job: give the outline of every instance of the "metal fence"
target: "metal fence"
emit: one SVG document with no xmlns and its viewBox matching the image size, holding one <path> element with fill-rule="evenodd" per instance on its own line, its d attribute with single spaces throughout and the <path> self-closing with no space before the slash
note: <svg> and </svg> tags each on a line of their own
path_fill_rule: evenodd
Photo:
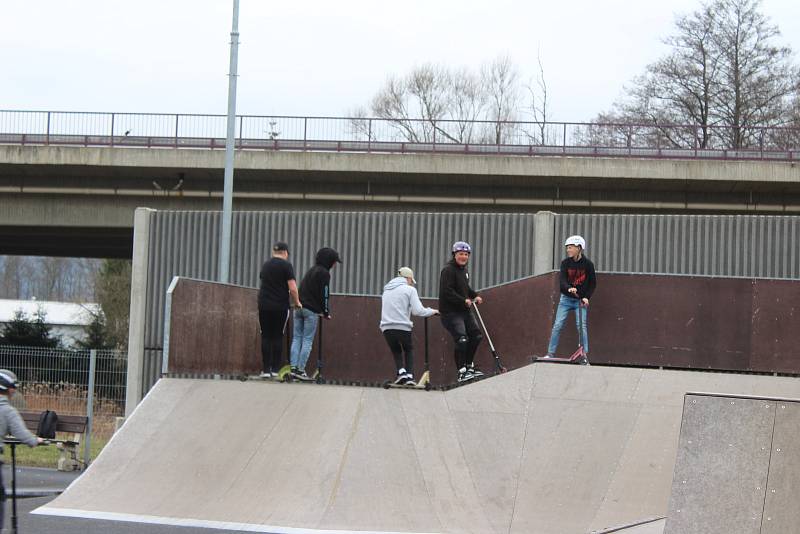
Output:
<svg viewBox="0 0 800 534">
<path fill-rule="evenodd" d="M 116 417 L 124 415 L 127 365 L 127 354 L 113 350 L 97 350 L 96 355 L 92 409 L 87 405 L 90 386 L 90 351 L 4 345 L 0 345 L 0 368 L 12 370 L 20 380 L 20 387 L 12 401 L 19 409 L 39 411 L 50 410 L 66 415 L 92 415 L 92 436 L 106 438 L 113 434 Z"/>
<path fill-rule="evenodd" d="M 559 214 L 555 218 L 554 269 L 564 257 L 563 242 L 569 235 L 580 234 L 587 239 L 587 256 L 591 258 L 599 271 L 623 273 L 653 273 L 735 277 L 790 279 L 800 279 L 800 216 L 660 215 L 633 215 Z"/>
<path fill-rule="evenodd" d="M 241 149 L 370 152 L 419 152 L 522 155 L 561 155 L 578 156 L 795 160 L 800 159 L 800 128 L 774 127 L 741 127 L 715 126 L 602 123 L 393 119 L 352 117 L 270 116 L 240 115 L 236 117 L 236 146 Z M 226 134 L 226 115 L 0 110 L 0 144 L 107 146 L 161 148 L 224 149 Z"/>
</svg>

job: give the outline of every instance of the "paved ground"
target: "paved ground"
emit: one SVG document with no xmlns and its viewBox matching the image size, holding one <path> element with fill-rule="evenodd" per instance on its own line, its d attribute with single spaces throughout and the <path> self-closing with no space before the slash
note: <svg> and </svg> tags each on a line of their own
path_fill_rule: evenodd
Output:
<svg viewBox="0 0 800 534">
<path fill-rule="evenodd" d="M 19 495 L 24 497 L 33 496 L 52 496 L 62 491 L 75 479 L 82 473 L 78 471 L 72 472 L 61 472 L 55 469 L 36 468 L 28 467 L 18 467 L 17 472 L 17 491 Z M 9 463 L 4 463 L 2 467 L 2 474 L 6 489 L 10 494 L 11 488 L 11 467 Z"/>
<path fill-rule="evenodd" d="M 82 474 L 78 472 L 60 472 L 54 469 L 20 467 L 17 471 L 17 481 L 19 498 L 17 502 L 18 528 L 19 534 L 223 534 L 235 534 L 237 531 L 200 528 L 180 527 L 70 518 L 66 517 L 55 517 L 29 514 L 31 511 L 50 502 L 56 494 L 64 489 L 76 478 Z M 11 532 L 11 522 L 12 506 L 9 500 L 6 509 L 6 521 L 4 533 Z M 3 478 L 10 492 L 11 470 L 9 465 L 3 465 Z"/>
<path fill-rule="evenodd" d="M 31 515 L 30 511 L 49 502 L 53 497 L 38 497 L 36 498 L 26 498 L 18 500 L 19 534 L 236 534 L 237 531 L 201 528 L 183 527 L 170 526 L 83 519 L 37 515 Z M 10 502 L 7 511 L 6 529 L 3 533 L 10 532 Z"/>
</svg>

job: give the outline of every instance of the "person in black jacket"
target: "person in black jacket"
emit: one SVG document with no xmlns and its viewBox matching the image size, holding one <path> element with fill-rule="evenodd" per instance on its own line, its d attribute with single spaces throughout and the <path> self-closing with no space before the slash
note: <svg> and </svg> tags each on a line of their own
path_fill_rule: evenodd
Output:
<svg viewBox="0 0 800 534">
<path fill-rule="evenodd" d="M 338 263 L 343 263 L 338 252 L 331 248 L 324 247 L 317 252 L 314 266 L 307 271 L 300 284 L 299 295 L 302 306 L 295 310 L 293 317 L 293 336 L 290 353 L 291 373 L 294 378 L 305 380 L 309 379 L 305 369 L 312 347 L 320 316 L 326 319 L 331 319 L 329 303 L 330 270 Z"/>
<path fill-rule="evenodd" d="M 458 381 L 463 382 L 484 374 L 474 366 L 474 356 L 478 346 L 483 338 L 479 327 L 470 309 L 473 303 L 480 304 L 484 301 L 469 285 L 469 274 L 466 267 L 471 255 L 471 248 L 469 244 L 459 240 L 452 247 L 452 258 L 443 268 L 440 275 L 439 294 L 439 308 L 442 325 L 453 337 L 455 344 L 455 359 L 458 372 Z"/>
<path fill-rule="evenodd" d="M 589 303 L 596 286 L 596 277 L 594 265 L 584 254 L 586 247 L 585 239 L 578 234 L 567 238 L 565 245 L 567 257 L 561 263 L 559 281 L 561 294 L 551 335 L 546 358 L 553 358 L 559 342 L 560 334 L 570 310 L 574 310 L 576 315 L 576 325 L 580 327 L 579 334 L 584 352 L 588 355 L 589 350 L 588 331 L 588 309 Z M 587 356 L 583 356 L 577 362 L 586 366 L 589 362 Z"/>
<path fill-rule="evenodd" d="M 271 378 L 277 376 L 281 365 L 283 340 L 286 324 L 288 320 L 290 304 L 295 307 L 300 307 L 300 304 L 293 266 L 288 261 L 289 252 L 287 243 L 278 241 L 272 246 L 272 257 L 264 263 L 260 272 L 260 287 L 258 295 L 259 322 L 261 334 L 262 368 L 261 378 Z"/>
</svg>

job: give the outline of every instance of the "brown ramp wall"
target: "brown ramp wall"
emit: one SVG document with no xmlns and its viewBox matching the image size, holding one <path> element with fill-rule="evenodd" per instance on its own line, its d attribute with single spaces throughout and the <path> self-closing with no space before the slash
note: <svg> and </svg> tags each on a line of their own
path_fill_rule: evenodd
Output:
<svg viewBox="0 0 800 534">
<path fill-rule="evenodd" d="M 626 365 L 769 372 L 800 373 L 796 347 L 800 346 L 799 311 L 800 281 L 647 275 L 601 274 L 589 313 L 591 359 L 594 363 Z M 169 319 L 168 374 L 237 375 L 260 372 L 260 343 L 255 289 L 180 278 L 172 290 Z M 556 272 L 483 290 L 481 312 L 504 365 L 515 369 L 530 362 L 532 354 L 541 355 L 546 351 L 555 310 L 559 297 Z M 332 299 L 332 321 L 322 321 L 324 375 L 332 380 L 376 382 L 393 376 L 393 360 L 378 327 L 380 312 L 380 297 L 334 295 Z M 434 384 L 452 383 L 455 373 L 451 340 L 435 316 L 428 320 L 431 370 Z M 424 350 L 423 319 L 414 319 L 415 375 L 421 375 Z M 561 337 L 559 355 L 571 354 L 577 342 L 573 317 L 569 318 Z M 492 370 L 493 362 L 485 340 L 475 359 L 483 370 Z M 310 372 L 314 370 L 320 344 L 316 343 L 308 364 Z M 436 306 L 436 300 L 423 300 L 427 306 Z"/>
</svg>

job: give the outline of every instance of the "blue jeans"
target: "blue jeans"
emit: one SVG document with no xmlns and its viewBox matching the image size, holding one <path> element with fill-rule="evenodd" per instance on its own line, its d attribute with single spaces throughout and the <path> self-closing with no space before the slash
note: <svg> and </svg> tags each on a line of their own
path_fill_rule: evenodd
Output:
<svg viewBox="0 0 800 534">
<path fill-rule="evenodd" d="M 290 360 L 291 366 L 304 370 L 313 346 L 313 342 L 319 320 L 319 316 L 315 313 L 305 308 L 297 309 L 293 312 L 293 337 L 290 352 Z"/>
<path fill-rule="evenodd" d="M 551 335 L 547 354 L 554 355 L 559 342 L 560 334 L 570 310 L 575 310 L 576 327 L 580 329 L 580 321 L 582 323 L 582 333 L 579 329 L 579 335 L 582 334 L 583 341 L 582 345 L 585 352 L 589 353 L 587 307 L 580 307 L 580 299 L 568 297 L 561 294 Z M 582 314 L 579 321 L 579 317 L 578 313 Z"/>
</svg>

